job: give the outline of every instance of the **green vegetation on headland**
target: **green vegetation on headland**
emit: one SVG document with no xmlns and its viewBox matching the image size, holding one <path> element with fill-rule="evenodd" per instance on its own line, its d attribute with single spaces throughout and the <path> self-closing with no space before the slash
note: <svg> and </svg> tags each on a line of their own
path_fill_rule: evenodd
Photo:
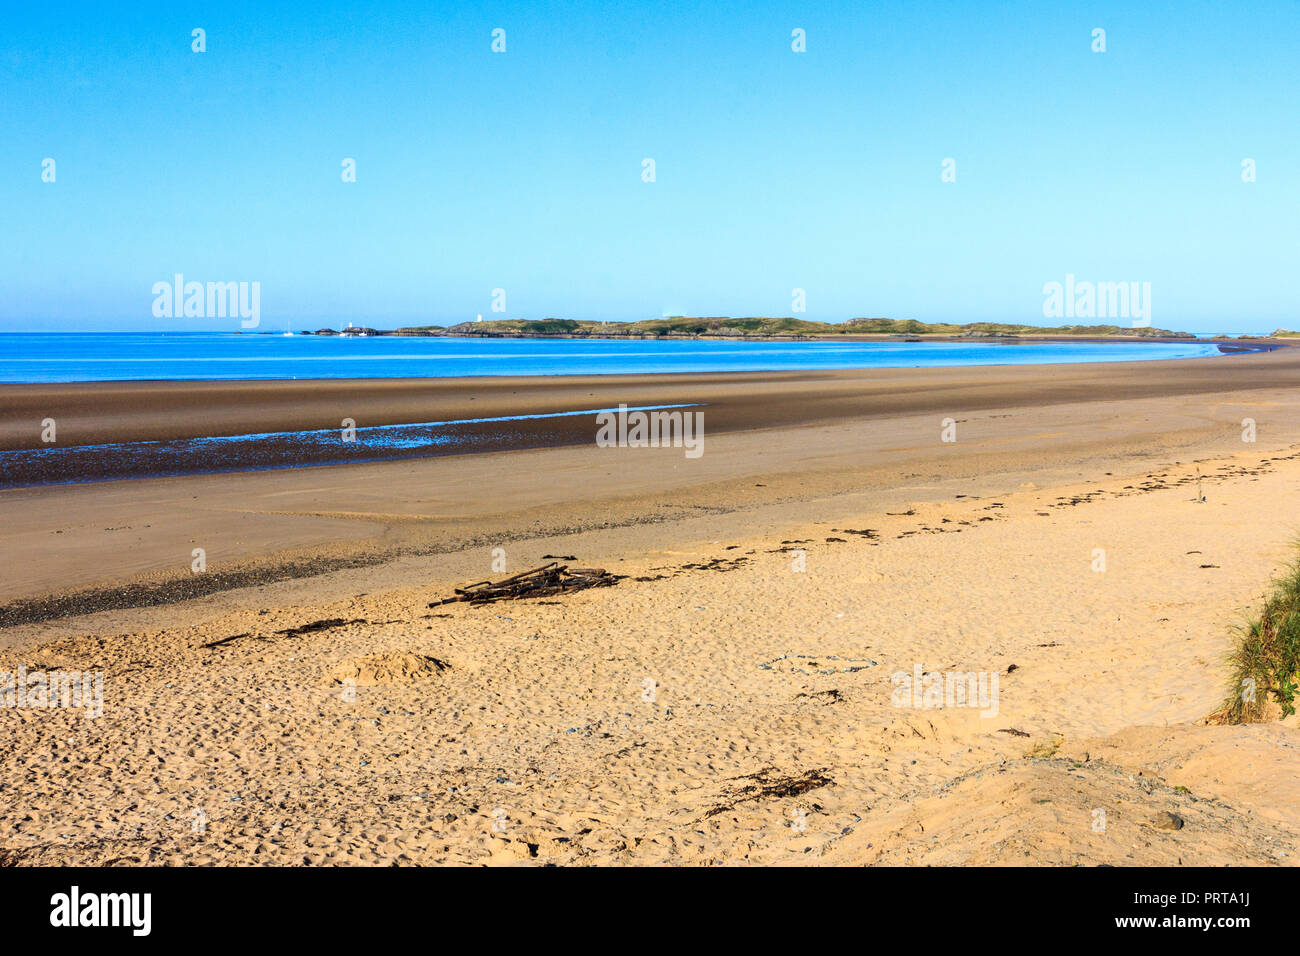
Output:
<svg viewBox="0 0 1300 956">
<path fill-rule="evenodd" d="M 1229 662 L 1233 674 L 1228 696 L 1220 710 L 1209 717 L 1211 723 L 1236 724 L 1264 721 L 1275 716 L 1286 717 L 1295 712 L 1295 699 L 1300 679 L 1300 559 L 1297 559 L 1275 584 L 1258 617 L 1240 629 L 1236 648 L 1230 653 Z"/>
<path fill-rule="evenodd" d="M 678 317 L 626 322 L 603 322 L 550 318 L 539 320 L 503 319 L 461 323 L 447 327 L 437 326 L 406 327 L 388 333 L 374 330 L 347 330 L 354 334 L 361 333 L 415 336 L 436 335 L 507 337 L 555 336 L 560 337 L 771 337 L 792 338 L 855 335 L 1009 337 L 1041 335 L 1091 337 L 1116 336 L 1151 338 L 1195 338 L 1189 333 L 1151 328 L 1127 328 L 1111 325 L 1043 327 L 1019 324 L 986 323 L 952 324 L 878 318 L 855 318 L 837 324 L 784 317 Z"/>
</svg>

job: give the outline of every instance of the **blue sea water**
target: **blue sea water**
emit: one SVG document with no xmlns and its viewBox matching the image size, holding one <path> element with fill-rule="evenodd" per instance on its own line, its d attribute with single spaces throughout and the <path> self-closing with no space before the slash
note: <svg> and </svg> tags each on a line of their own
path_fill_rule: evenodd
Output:
<svg viewBox="0 0 1300 956">
<path fill-rule="evenodd" d="M 695 340 L 491 339 L 448 337 L 346 337 L 302 334 L 154 333 L 0 333 L 0 383 L 129 380 L 195 380 L 375 378 L 798 370 L 1106 362 L 1218 356 L 1217 347 L 1202 342 L 1156 343 L 857 342 L 751 342 Z"/>
</svg>

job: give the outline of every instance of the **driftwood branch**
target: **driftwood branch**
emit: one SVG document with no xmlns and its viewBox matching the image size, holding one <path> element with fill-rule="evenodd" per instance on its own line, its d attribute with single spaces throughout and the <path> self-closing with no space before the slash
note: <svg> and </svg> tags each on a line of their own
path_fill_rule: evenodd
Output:
<svg viewBox="0 0 1300 956">
<path fill-rule="evenodd" d="M 553 562 L 544 566 L 508 577 L 496 582 L 483 581 L 455 589 L 455 596 L 429 603 L 428 607 L 436 607 L 451 603 L 464 602 L 479 604 L 505 600 L 540 597 L 583 590 L 588 588 L 610 586 L 621 580 L 622 576 L 611 574 L 600 568 L 573 568 Z"/>
</svg>

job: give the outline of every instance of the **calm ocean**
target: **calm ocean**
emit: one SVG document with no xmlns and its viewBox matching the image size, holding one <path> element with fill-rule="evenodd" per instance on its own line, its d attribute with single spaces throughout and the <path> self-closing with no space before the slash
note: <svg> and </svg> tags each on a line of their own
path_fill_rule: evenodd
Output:
<svg viewBox="0 0 1300 956">
<path fill-rule="evenodd" d="M 789 370 L 1071 363 L 1189 358 L 1220 354 L 1215 346 L 1202 343 L 1037 343 L 1015 344 L 992 342 L 774 342 L 455 338 L 409 337 L 358 337 L 208 333 L 0 333 L 0 382 L 60 382 L 122 380 L 204 380 L 484 376 Z"/>
</svg>

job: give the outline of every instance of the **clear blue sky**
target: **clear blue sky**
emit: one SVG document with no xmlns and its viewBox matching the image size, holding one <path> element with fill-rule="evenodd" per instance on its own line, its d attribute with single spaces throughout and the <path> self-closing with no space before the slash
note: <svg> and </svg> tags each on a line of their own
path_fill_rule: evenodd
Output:
<svg viewBox="0 0 1300 956">
<path fill-rule="evenodd" d="M 647 3 L 8 4 L 0 37 L 0 330 L 233 329 L 230 319 L 155 319 L 151 286 L 178 273 L 202 281 L 260 281 L 263 327 L 456 322 L 491 313 L 492 289 L 507 290 L 507 316 L 636 319 L 663 315 L 791 315 L 791 289 L 806 289 L 808 319 L 884 316 L 935 321 L 1042 321 L 1043 285 L 1072 273 L 1082 280 L 1151 282 L 1153 325 L 1197 331 L 1248 331 L 1300 325 L 1300 4 L 1272 3 Z M 191 53 L 192 28 L 206 29 L 207 53 Z M 340 181 L 344 157 L 357 160 L 357 183 Z M 507 53 L 491 52 L 491 30 L 506 29 Z M 956 159 L 957 182 L 941 183 L 941 161 Z M 806 29 L 807 53 L 791 52 L 793 28 Z M 43 158 L 56 159 L 56 183 L 41 182 Z M 1241 161 L 1256 160 L 1257 182 L 1242 183 Z M 1106 53 L 1091 51 L 1093 28 L 1106 29 Z M 656 160 L 657 182 L 641 181 L 644 157 Z"/>
</svg>

